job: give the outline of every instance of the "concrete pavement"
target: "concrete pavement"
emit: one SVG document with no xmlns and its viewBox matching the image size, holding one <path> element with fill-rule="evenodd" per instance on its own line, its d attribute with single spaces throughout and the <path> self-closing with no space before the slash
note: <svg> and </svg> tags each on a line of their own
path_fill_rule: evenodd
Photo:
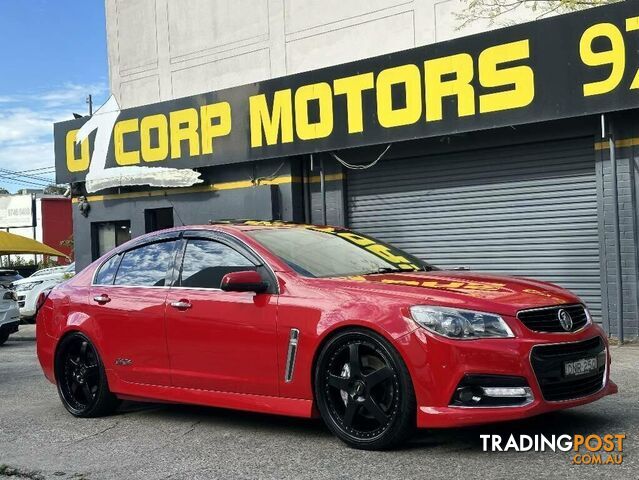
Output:
<svg viewBox="0 0 639 480">
<path fill-rule="evenodd" d="M 613 376 L 620 388 L 619 394 L 586 406 L 516 422 L 473 428 L 422 431 L 404 449 L 388 452 L 364 452 L 348 448 L 331 435 L 321 422 L 189 406 L 127 403 L 117 415 L 99 419 L 77 419 L 68 414 L 59 401 L 55 388 L 44 379 L 35 356 L 35 343 L 29 339 L 28 327 L 23 327 L 22 340 L 11 339 L 0 350 L 0 477 L 40 479 L 105 479 L 324 478 L 371 479 L 448 478 L 585 479 L 639 479 L 639 347 L 613 347 Z M 622 465 L 571 465 L 571 454 L 562 452 L 490 453 L 482 451 L 480 434 L 494 433 L 506 438 L 511 434 L 553 434 L 626 433 Z"/>
</svg>

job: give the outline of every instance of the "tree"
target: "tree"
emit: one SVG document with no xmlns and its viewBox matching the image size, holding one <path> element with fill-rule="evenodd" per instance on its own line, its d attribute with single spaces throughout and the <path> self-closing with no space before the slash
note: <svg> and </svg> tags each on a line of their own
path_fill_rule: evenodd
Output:
<svg viewBox="0 0 639 480">
<path fill-rule="evenodd" d="M 10 194 L 10 193 L 7 189 L 0 187 L 0 195 L 3 195 Z"/>
<path fill-rule="evenodd" d="M 466 7 L 462 12 L 455 15 L 459 21 L 458 30 L 477 21 L 485 21 L 491 26 L 497 23 L 510 24 L 515 23 L 509 14 L 516 12 L 527 13 L 518 16 L 526 20 L 537 19 L 554 14 L 565 13 L 610 3 L 615 3 L 620 0 L 465 0 Z"/>
<path fill-rule="evenodd" d="M 67 189 L 67 187 L 53 184 L 51 184 L 44 188 L 44 194 L 55 195 L 60 195 L 64 194 Z"/>
<path fill-rule="evenodd" d="M 70 237 L 60 242 L 60 246 L 63 247 L 70 249 L 70 259 L 73 260 L 74 256 L 74 242 L 73 233 Z"/>
</svg>

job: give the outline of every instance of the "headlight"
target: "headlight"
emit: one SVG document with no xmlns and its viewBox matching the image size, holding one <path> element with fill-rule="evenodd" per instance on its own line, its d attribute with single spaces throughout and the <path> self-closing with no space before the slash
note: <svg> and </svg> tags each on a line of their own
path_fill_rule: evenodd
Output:
<svg viewBox="0 0 639 480">
<path fill-rule="evenodd" d="M 14 287 L 16 287 L 16 291 L 24 291 L 31 290 L 37 285 L 41 284 L 43 282 L 41 281 L 33 281 L 35 282 L 31 282 L 19 284 Z"/>
<path fill-rule="evenodd" d="M 460 339 L 501 338 L 514 337 L 513 333 L 503 319 L 498 315 L 488 313 L 433 306 L 414 306 L 409 309 L 413 319 L 421 326 L 435 333 L 449 338 Z"/>
<path fill-rule="evenodd" d="M 3 299 L 6 300 L 17 300 L 17 297 L 14 291 L 8 290 L 10 291 L 6 291 L 3 295 Z"/>
<path fill-rule="evenodd" d="M 590 325 L 592 322 L 592 317 L 588 307 L 587 308 L 585 304 L 583 304 L 586 317 L 586 325 Z"/>
</svg>

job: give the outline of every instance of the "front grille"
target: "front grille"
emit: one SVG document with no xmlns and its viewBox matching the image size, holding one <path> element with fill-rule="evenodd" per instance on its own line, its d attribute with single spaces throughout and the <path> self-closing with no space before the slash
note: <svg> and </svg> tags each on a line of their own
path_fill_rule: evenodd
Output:
<svg viewBox="0 0 639 480">
<path fill-rule="evenodd" d="M 544 398 L 548 401 L 557 401 L 575 399 L 593 394 L 602 389 L 605 379 L 606 357 L 605 346 L 600 336 L 585 341 L 551 345 L 538 345 L 533 348 L 531 354 L 531 363 Z M 577 377 L 565 377 L 564 366 L 565 362 L 583 359 L 591 357 L 597 357 L 597 371 Z"/>
<path fill-rule="evenodd" d="M 584 327 L 587 323 L 588 319 L 586 311 L 583 305 L 569 305 L 567 306 L 557 306 L 521 311 L 517 313 L 517 317 L 529 330 L 540 332 L 574 332 Z M 571 330 L 565 330 L 559 320 L 559 311 L 564 309 L 572 319 L 573 324 Z"/>
</svg>

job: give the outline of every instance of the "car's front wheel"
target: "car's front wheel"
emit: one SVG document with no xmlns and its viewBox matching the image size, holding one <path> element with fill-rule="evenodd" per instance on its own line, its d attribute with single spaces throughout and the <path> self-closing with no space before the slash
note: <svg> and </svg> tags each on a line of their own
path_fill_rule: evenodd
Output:
<svg viewBox="0 0 639 480">
<path fill-rule="evenodd" d="M 63 338 L 57 350 L 55 365 L 58 392 L 64 406 L 73 415 L 79 417 L 95 417 L 107 415 L 115 411 L 120 402 L 109 390 L 104 367 L 96 349 L 89 339 L 81 333 L 77 332 Z"/>
<path fill-rule="evenodd" d="M 323 419 L 331 431 L 346 443 L 356 448 L 373 450 L 390 448 L 406 440 L 415 429 L 415 397 L 409 373 L 401 357 L 388 341 L 374 332 L 361 329 L 342 331 L 327 342 L 319 354 L 315 374 L 315 393 L 317 405 Z"/>
</svg>

